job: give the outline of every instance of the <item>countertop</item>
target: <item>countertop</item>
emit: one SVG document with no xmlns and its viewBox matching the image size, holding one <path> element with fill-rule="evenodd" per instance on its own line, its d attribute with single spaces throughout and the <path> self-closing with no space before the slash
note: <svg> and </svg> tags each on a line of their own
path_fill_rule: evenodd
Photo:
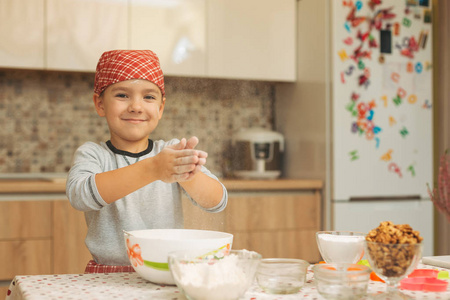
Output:
<svg viewBox="0 0 450 300">
<path fill-rule="evenodd" d="M 154 284 L 143 279 L 136 273 L 110 273 L 108 274 L 76 274 L 50 275 L 16 276 L 10 285 L 6 300 L 47 299 L 70 299 L 75 300 L 94 299 L 154 299 L 187 300 L 176 286 Z M 271 295 L 264 292 L 255 281 L 240 300 L 283 300 L 306 299 L 325 299 L 319 295 L 312 270 L 309 267 L 306 278 L 306 283 L 298 293 L 287 295 Z M 401 291 L 412 299 L 450 299 L 450 286 L 444 292 L 428 292 L 403 290 Z M 367 290 L 368 296 L 360 299 L 380 299 L 386 289 L 386 284 L 378 281 L 370 281 Z M 449 270 L 425 265 L 418 265 L 419 268 Z"/>
<path fill-rule="evenodd" d="M 10 176 L 4 175 L 0 176 L 0 194 L 41 194 L 65 194 L 66 177 L 43 175 L 36 174 L 22 177 L 18 176 Z M 286 179 L 264 180 L 252 180 L 230 179 L 220 179 L 221 181 L 226 187 L 228 191 L 276 191 L 299 190 L 319 190 L 323 188 L 323 183 L 321 180 L 309 179 Z"/>
</svg>

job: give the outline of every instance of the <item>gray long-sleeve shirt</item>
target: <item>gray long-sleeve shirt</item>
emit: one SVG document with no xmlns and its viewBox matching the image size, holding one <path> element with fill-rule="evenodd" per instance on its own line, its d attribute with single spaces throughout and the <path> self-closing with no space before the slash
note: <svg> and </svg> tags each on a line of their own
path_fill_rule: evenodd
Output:
<svg viewBox="0 0 450 300">
<path fill-rule="evenodd" d="M 155 141 L 149 140 L 149 145 L 147 149 L 139 153 L 132 153 L 116 149 L 110 142 L 97 144 L 92 142 L 87 142 L 78 148 L 74 156 L 74 161 L 68 175 L 66 193 L 73 207 L 84 212 L 88 228 L 88 232 L 85 241 L 88 248 L 97 263 L 109 265 L 130 265 L 127 253 L 122 230 L 158 229 L 171 228 L 183 228 L 183 217 L 181 197 L 181 191 L 185 192 L 178 183 L 167 183 L 160 181 L 153 182 L 110 204 L 106 203 L 99 194 L 95 181 L 95 174 L 113 170 L 127 166 L 143 159 L 157 155 L 164 147 L 178 143 L 177 138 L 167 142 L 161 140 Z M 221 202 L 215 207 L 203 210 L 211 212 L 220 212 L 226 207 L 228 198 L 226 189 L 223 185 L 223 196 Z M 219 180 L 208 170 L 202 166 L 202 172 L 212 178 Z M 187 193 L 186 194 L 194 205 L 198 205 Z"/>
</svg>

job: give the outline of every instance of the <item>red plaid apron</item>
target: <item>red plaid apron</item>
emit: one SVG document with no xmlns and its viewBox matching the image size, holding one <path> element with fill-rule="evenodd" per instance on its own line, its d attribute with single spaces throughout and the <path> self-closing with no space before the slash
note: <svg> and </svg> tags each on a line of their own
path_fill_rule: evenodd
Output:
<svg viewBox="0 0 450 300">
<path fill-rule="evenodd" d="M 90 260 L 87 265 L 85 270 L 85 274 L 96 273 L 112 273 L 131 272 L 135 272 L 135 271 L 131 265 L 122 266 L 106 265 L 99 264 L 94 261 L 95 260 Z"/>
</svg>

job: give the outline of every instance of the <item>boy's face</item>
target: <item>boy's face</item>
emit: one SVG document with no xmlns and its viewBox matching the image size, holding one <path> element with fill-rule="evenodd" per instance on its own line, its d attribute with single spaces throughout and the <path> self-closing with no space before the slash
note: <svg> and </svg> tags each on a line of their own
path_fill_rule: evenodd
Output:
<svg viewBox="0 0 450 300">
<path fill-rule="evenodd" d="M 158 86 L 148 80 L 138 79 L 132 79 L 113 84 L 107 87 L 101 96 L 94 94 L 94 102 L 98 115 L 106 118 L 110 131 L 112 144 L 119 149 L 129 151 L 143 151 L 139 145 L 147 145 L 147 140 L 151 132 L 156 128 L 164 110 L 165 101 Z M 135 150 L 132 148 L 138 146 Z"/>
</svg>

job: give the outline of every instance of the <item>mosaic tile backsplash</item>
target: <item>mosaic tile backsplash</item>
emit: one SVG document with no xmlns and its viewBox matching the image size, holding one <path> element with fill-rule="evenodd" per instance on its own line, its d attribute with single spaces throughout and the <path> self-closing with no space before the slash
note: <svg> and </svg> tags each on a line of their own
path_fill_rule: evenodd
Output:
<svg viewBox="0 0 450 300">
<path fill-rule="evenodd" d="M 98 116 L 95 111 L 92 100 L 94 73 L 57 72 L 26 70 L 5 70 L 0 70 L 0 173 L 60 173 L 69 171 L 74 151 L 86 141 L 100 142 L 109 140 L 109 133 L 105 119 Z M 208 152 L 207 167 L 215 174 L 220 177 L 229 175 L 229 162 L 227 158 L 231 144 L 231 137 L 236 130 L 257 126 L 269 129 L 273 128 L 273 107 L 275 99 L 275 84 L 269 82 L 172 77 L 166 77 L 166 105 L 163 117 L 157 128 L 149 138 L 155 139 L 188 138 L 195 134 L 201 142 L 197 148 Z"/>
</svg>

